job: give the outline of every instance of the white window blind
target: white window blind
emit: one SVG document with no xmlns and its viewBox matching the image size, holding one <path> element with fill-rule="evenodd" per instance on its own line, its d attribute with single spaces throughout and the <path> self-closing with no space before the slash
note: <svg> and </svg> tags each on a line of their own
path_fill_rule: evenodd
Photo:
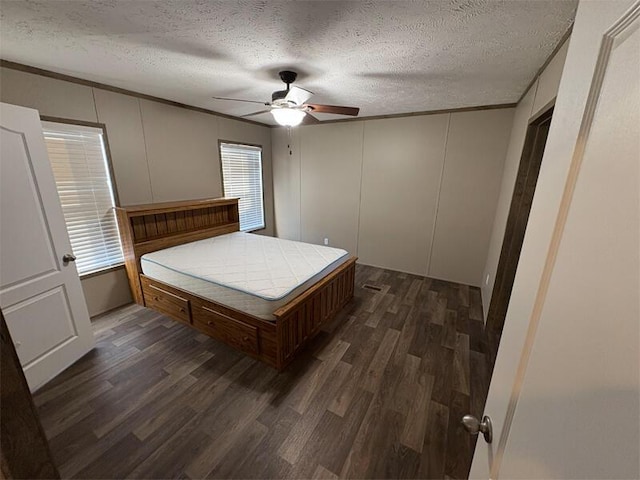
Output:
<svg viewBox="0 0 640 480">
<path fill-rule="evenodd" d="M 225 197 L 239 197 L 240 231 L 246 231 L 259 229 L 265 227 L 264 218 L 261 147 L 229 143 L 221 143 L 220 149 L 223 179 L 224 193 Z"/>
<path fill-rule="evenodd" d="M 114 209 L 115 203 L 105 149 L 102 129 L 97 128 L 53 122 L 42 122 L 44 135 L 73 252 L 77 258 L 75 263 L 80 275 L 123 263 L 123 256 Z"/>
</svg>

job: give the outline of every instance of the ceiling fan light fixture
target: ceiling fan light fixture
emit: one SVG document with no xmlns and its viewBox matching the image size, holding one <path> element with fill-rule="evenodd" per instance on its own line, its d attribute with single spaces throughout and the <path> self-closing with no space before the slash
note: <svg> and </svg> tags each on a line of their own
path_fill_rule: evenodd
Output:
<svg viewBox="0 0 640 480">
<path fill-rule="evenodd" d="M 268 108 L 241 116 L 244 118 L 262 115 L 270 111 L 277 123 L 282 126 L 289 127 L 294 127 L 302 124 L 314 124 L 321 123 L 319 119 L 315 117 L 313 113 L 324 113 L 341 115 L 358 116 L 359 108 L 355 107 L 337 106 L 318 104 L 311 104 L 307 102 L 314 94 L 310 91 L 292 84 L 295 80 L 297 75 L 294 71 L 281 71 L 279 76 L 287 86 L 286 90 L 280 90 L 272 93 L 271 102 L 260 102 L 253 100 L 239 99 L 224 97 L 212 97 L 219 100 L 237 101 L 262 104 Z"/>
<path fill-rule="evenodd" d="M 299 109 L 285 108 L 275 108 L 271 110 L 271 113 L 278 124 L 283 126 L 292 127 L 300 125 L 306 115 L 305 111 Z"/>
</svg>

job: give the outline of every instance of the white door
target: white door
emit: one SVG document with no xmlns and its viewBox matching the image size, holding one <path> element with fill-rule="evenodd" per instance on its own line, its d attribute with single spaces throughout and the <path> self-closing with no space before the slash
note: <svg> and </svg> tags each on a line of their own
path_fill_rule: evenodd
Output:
<svg viewBox="0 0 640 480">
<path fill-rule="evenodd" d="M 0 304 L 30 388 L 34 390 L 52 378 L 89 351 L 94 343 L 90 321 L 80 281 L 73 262 L 63 262 L 63 256 L 72 252 L 43 136 L 38 111 L 2 103 L 0 107 Z"/>
<path fill-rule="evenodd" d="M 485 412 L 494 422 L 494 443 L 488 446 L 480 437 L 471 470 L 471 478 L 640 478 L 640 69 L 640 2 L 620 1 L 601 2 L 583 1 L 579 6 L 530 219 Z"/>
</svg>

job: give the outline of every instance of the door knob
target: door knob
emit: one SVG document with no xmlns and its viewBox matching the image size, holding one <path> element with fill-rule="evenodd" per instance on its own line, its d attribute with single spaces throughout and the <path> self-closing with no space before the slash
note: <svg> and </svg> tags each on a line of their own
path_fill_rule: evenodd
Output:
<svg viewBox="0 0 640 480">
<path fill-rule="evenodd" d="M 64 264 L 67 264 L 76 260 L 76 256 L 72 255 L 74 254 L 70 254 L 66 253 L 68 254 L 64 254 L 62 258 Z"/>
<path fill-rule="evenodd" d="M 487 443 L 492 443 L 493 436 L 492 423 L 490 417 L 484 416 L 480 422 L 475 416 L 471 415 L 465 415 L 462 419 L 461 423 L 468 432 L 473 435 L 477 435 L 478 433 L 482 433 L 484 438 Z"/>
</svg>

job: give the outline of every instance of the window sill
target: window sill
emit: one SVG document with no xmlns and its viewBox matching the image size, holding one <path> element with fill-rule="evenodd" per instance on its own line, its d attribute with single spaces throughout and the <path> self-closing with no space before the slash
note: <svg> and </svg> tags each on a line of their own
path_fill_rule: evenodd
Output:
<svg viewBox="0 0 640 480">
<path fill-rule="evenodd" d="M 261 231 L 266 229 L 266 225 L 262 225 L 264 226 L 259 227 L 249 230 L 242 231 L 245 233 L 253 233 Z"/>
<path fill-rule="evenodd" d="M 80 279 L 82 280 L 90 278 L 111 272 L 125 267 L 124 262 L 118 264 L 92 271 L 85 273 L 79 275 Z"/>
</svg>

